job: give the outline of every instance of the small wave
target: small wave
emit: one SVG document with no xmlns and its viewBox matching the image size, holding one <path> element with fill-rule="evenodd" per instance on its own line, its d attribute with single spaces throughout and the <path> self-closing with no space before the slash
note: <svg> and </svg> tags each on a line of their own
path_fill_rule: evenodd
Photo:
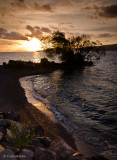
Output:
<svg viewBox="0 0 117 160">
<path fill-rule="evenodd" d="M 71 128 L 83 139 L 94 146 L 103 154 L 107 154 L 111 156 L 117 156 L 117 147 L 115 141 L 117 140 L 116 135 L 117 131 L 116 128 L 117 122 L 116 124 L 117 119 L 116 110 L 117 110 L 116 103 L 117 105 L 116 96 L 116 84 L 112 82 L 113 78 L 115 82 L 115 67 L 113 70 L 111 67 L 111 73 L 106 58 L 105 66 L 103 66 L 103 63 L 85 69 L 81 72 L 77 71 L 74 72 L 69 75 L 64 74 L 61 70 L 53 72 L 54 73 L 28 77 L 27 82 L 31 82 L 32 89 L 30 92 L 33 96 L 36 101 L 39 101 L 46 105 L 47 109 L 54 113 L 56 119 L 62 122 L 70 128 Z M 110 64 L 110 59 L 109 62 Z M 108 74 L 107 72 L 108 69 Z"/>
</svg>

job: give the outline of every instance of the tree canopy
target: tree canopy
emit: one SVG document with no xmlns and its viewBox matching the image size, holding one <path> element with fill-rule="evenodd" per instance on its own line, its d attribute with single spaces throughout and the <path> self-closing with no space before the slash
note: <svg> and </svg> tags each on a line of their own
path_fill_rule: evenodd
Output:
<svg viewBox="0 0 117 160">
<path fill-rule="evenodd" d="M 99 41 L 93 42 L 95 41 L 91 41 L 85 38 L 87 38 L 85 35 L 81 36 L 74 37 L 68 38 L 65 37 L 65 33 L 64 32 L 56 31 L 54 32 L 53 32 L 51 36 L 47 36 L 42 38 L 43 46 L 43 48 L 46 53 L 48 57 L 58 56 L 60 58 L 61 62 L 79 64 L 84 64 L 88 63 L 93 62 L 93 60 L 99 59 L 101 54 L 103 54 L 105 53 L 101 43 Z"/>
</svg>

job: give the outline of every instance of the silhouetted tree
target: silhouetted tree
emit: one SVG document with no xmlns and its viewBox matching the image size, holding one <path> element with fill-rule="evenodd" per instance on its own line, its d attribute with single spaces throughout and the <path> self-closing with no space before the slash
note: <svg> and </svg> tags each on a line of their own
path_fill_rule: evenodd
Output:
<svg viewBox="0 0 117 160">
<path fill-rule="evenodd" d="M 69 38 L 68 39 L 65 37 L 65 33 L 58 31 L 54 32 L 53 32 L 51 36 L 44 37 L 42 38 L 43 46 L 44 51 L 46 52 L 48 57 L 52 57 L 57 55 L 59 57 L 62 62 L 70 63 L 74 64 L 73 63 L 77 64 L 75 63 L 82 65 L 80 64 L 85 64 L 94 60 L 95 59 L 99 59 L 102 52 L 101 47 L 102 44 L 98 41 L 94 42 L 89 40 L 86 40 L 86 35 L 85 35 L 85 39 L 84 37 L 84 35 L 80 37 L 80 36 Z"/>
</svg>

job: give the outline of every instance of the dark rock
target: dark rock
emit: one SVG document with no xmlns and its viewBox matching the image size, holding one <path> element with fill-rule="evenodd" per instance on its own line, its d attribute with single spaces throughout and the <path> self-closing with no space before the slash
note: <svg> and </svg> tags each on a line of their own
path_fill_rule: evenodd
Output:
<svg viewBox="0 0 117 160">
<path fill-rule="evenodd" d="M 43 144 L 44 147 L 49 147 L 51 142 L 52 141 L 48 138 L 50 137 L 36 137 L 34 138 L 39 140 L 41 144 Z"/>
<path fill-rule="evenodd" d="M 4 120 L 5 119 L 9 119 L 14 121 L 21 122 L 20 115 L 18 113 L 14 112 L 6 112 L 8 113 L 3 113 Z"/>
<path fill-rule="evenodd" d="M 6 66 L 6 62 L 3 62 L 3 66 L 5 67 Z"/>
<path fill-rule="evenodd" d="M 0 115 L 0 119 L 3 119 L 3 115 Z"/>
<path fill-rule="evenodd" d="M 1 145 L 5 148 L 6 148 L 10 145 L 6 142 L 1 142 Z"/>
<path fill-rule="evenodd" d="M 3 119 L 0 119 L 0 126 L 7 126 L 7 121 Z"/>
<path fill-rule="evenodd" d="M 35 152 L 36 147 L 32 145 L 29 145 L 27 146 L 23 149 L 28 149 L 34 152 Z"/>
<path fill-rule="evenodd" d="M 0 153 L 4 151 L 6 149 L 4 147 L 0 145 Z"/>
<path fill-rule="evenodd" d="M 15 155 L 20 151 L 18 150 L 20 149 L 16 148 L 10 146 L 7 146 L 7 150 L 8 149 L 12 150 L 15 154 Z"/>
<path fill-rule="evenodd" d="M 35 146 L 36 147 L 43 147 L 43 145 L 41 144 L 39 139 L 35 139 L 35 138 L 31 141 L 31 145 Z"/>
<path fill-rule="evenodd" d="M 87 158 L 87 160 L 109 160 L 103 156 L 94 156 L 96 157 Z"/>
<path fill-rule="evenodd" d="M 78 102 L 80 99 L 81 98 L 75 97 L 73 98 L 71 98 L 71 102 Z"/>
<path fill-rule="evenodd" d="M 24 149 L 20 152 L 21 153 L 17 155 L 22 156 L 24 156 L 22 158 L 20 157 L 17 159 L 22 160 L 32 160 L 34 157 L 34 152 L 28 149 Z"/>
<path fill-rule="evenodd" d="M 56 160 L 55 156 L 53 155 L 55 154 L 49 151 L 50 150 L 39 148 L 40 147 L 36 148 L 35 153 L 35 160 Z"/>
<path fill-rule="evenodd" d="M 67 160 L 69 160 L 69 157 L 74 154 L 75 150 L 70 146 L 62 139 L 59 139 L 58 142 L 54 143 L 52 147 L 53 148 L 54 146 L 54 151 L 56 152 L 58 159 Z"/>
<path fill-rule="evenodd" d="M 4 135 L 1 131 L 0 133 L 0 142 L 3 138 L 3 134 Z"/>
<path fill-rule="evenodd" d="M 44 130 L 41 126 L 37 126 L 36 128 L 35 126 L 35 136 L 43 136 L 44 134 Z"/>
<path fill-rule="evenodd" d="M 15 155 L 13 151 L 9 149 L 8 149 L 4 150 L 4 151 L 0 153 L 0 160 L 8 160 L 9 159 L 16 160 Z"/>
</svg>

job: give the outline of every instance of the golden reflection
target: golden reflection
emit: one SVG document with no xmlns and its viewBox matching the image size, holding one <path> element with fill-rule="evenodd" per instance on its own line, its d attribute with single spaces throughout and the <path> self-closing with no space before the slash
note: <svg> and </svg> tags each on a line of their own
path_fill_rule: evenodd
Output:
<svg viewBox="0 0 117 160">
<path fill-rule="evenodd" d="M 39 52 L 34 52 L 33 55 L 33 62 L 36 63 L 40 63 L 41 59 L 40 54 Z"/>
</svg>

